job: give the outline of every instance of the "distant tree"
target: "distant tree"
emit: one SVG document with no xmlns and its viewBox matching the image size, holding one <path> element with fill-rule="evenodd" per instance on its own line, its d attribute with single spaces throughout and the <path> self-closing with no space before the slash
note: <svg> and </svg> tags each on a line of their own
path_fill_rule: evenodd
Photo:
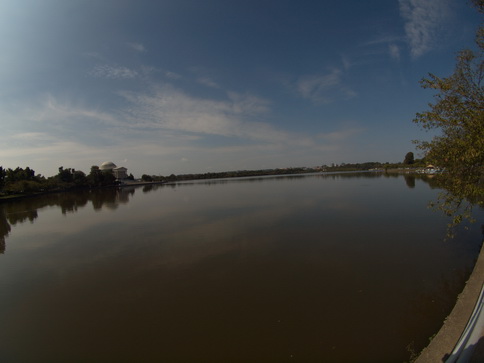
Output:
<svg viewBox="0 0 484 363">
<path fill-rule="evenodd" d="M 3 190 L 4 186 L 5 186 L 6 176 L 7 175 L 6 170 L 2 167 L 0 167 L 0 190 Z"/>
<path fill-rule="evenodd" d="M 107 186 L 115 184 L 116 180 L 115 176 L 114 175 L 111 171 L 103 171 L 97 166 L 92 166 L 91 169 L 90 173 L 87 177 L 87 183 L 92 187 Z"/>
<path fill-rule="evenodd" d="M 35 172 L 27 166 L 26 169 L 25 169 L 18 167 L 15 169 L 10 169 L 10 168 L 6 170 L 6 182 L 11 183 L 24 180 L 32 180 L 35 176 Z"/>
<path fill-rule="evenodd" d="M 31 181 L 35 179 L 35 171 L 31 169 L 27 166 L 23 172 L 23 180 L 26 180 Z"/>
<path fill-rule="evenodd" d="M 83 186 L 87 185 L 87 178 L 84 172 L 78 170 L 73 172 L 73 181 L 76 186 Z"/>
<path fill-rule="evenodd" d="M 69 183 L 73 182 L 74 177 L 73 176 L 73 169 L 69 168 L 68 169 L 64 169 L 62 165 L 58 170 L 59 170 L 59 172 L 56 176 L 57 179 L 61 182 L 65 183 Z"/>
<path fill-rule="evenodd" d="M 143 174 L 141 178 L 142 180 L 146 182 L 150 182 L 153 181 L 153 178 L 150 176 L 146 174 Z"/>
<path fill-rule="evenodd" d="M 484 67 L 483 59 L 484 51 L 484 27 L 480 25 L 476 35 L 477 50 L 464 49 L 458 53 L 454 73 L 448 77 L 441 78 L 431 74 L 420 82 L 423 88 L 436 90 L 435 103 L 429 104 L 430 110 L 416 114 L 414 122 L 419 124 L 425 129 L 436 129 L 441 132 L 430 141 L 416 141 L 418 147 L 426 153 L 426 161 L 446 170 L 441 179 L 444 187 L 449 193 L 443 196 L 439 202 L 439 207 L 449 214 L 453 214 L 461 207 L 464 200 L 482 203 L 484 196 L 484 180 L 483 176 L 484 154 L 484 94 L 483 89 Z M 474 0 L 473 3 L 480 13 L 484 13 L 484 0 Z M 464 214 L 459 212 L 454 219 L 455 224 L 461 220 L 463 215 L 468 216 L 469 207 Z"/>
<path fill-rule="evenodd" d="M 101 185 L 102 179 L 102 173 L 98 166 L 94 165 L 95 166 L 91 166 L 91 169 L 89 174 L 87 177 L 87 181 L 90 186 L 97 186 Z"/>
<path fill-rule="evenodd" d="M 405 156 L 403 163 L 403 164 L 408 165 L 414 164 L 415 160 L 414 161 L 414 156 L 413 152 L 408 152 Z"/>
<path fill-rule="evenodd" d="M 102 173 L 103 177 L 102 184 L 103 186 L 107 186 L 112 185 L 116 183 L 116 178 L 112 172 L 110 171 L 103 171 Z"/>
</svg>

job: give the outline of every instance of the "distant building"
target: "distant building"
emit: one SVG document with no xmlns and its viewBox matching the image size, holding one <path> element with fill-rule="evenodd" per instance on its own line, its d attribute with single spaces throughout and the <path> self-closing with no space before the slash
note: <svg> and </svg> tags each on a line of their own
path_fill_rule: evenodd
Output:
<svg viewBox="0 0 484 363">
<path fill-rule="evenodd" d="M 117 168 L 116 164 L 112 163 L 114 162 L 110 162 L 106 161 L 108 162 L 104 162 L 99 166 L 100 170 L 105 171 L 113 171 L 113 169 Z"/>
<path fill-rule="evenodd" d="M 116 179 L 120 180 L 127 179 L 127 177 L 128 179 L 127 168 L 123 167 L 117 167 L 112 170 L 116 178 Z"/>
<path fill-rule="evenodd" d="M 107 161 L 102 163 L 99 167 L 101 171 L 108 171 L 112 173 L 113 173 L 117 180 L 123 180 L 128 178 L 127 169 L 128 168 L 122 167 L 117 167 L 113 162 Z"/>
</svg>

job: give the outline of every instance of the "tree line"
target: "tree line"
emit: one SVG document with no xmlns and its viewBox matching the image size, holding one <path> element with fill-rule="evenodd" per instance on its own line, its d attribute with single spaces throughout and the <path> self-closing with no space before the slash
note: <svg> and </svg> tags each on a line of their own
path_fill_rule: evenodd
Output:
<svg viewBox="0 0 484 363">
<path fill-rule="evenodd" d="M 36 174 L 34 170 L 29 167 L 24 168 L 18 167 L 14 169 L 9 168 L 7 169 L 0 166 L 0 195 L 32 194 L 41 192 L 58 191 L 80 188 L 92 188 L 110 186 L 116 185 L 116 179 L 111 171 L 103 171 L 97 166 L 92 166 L 89 174 L 86 175 L 83 171 L 77 170 L 70 168 L 59 167 L 57 175 L 49 177 L 45 177 L 39 174 Z M 132 175 L 129 176 L 134 179 Z"/>
<path fill-rule="evenodd" d="M 4 196 L 76 189 L 115 186 L 119 184 L 111 171 L 103 171 L 97 166 L 92 166 L 89 174 L 86 175 L 83 171 L 70 168 L 59 167 L 56 175 L 49 177 L 42 176 L 29 167 L 24 168 L 6 169 L 0 166 L 0 196 Z M 413 152 L 408 152 L 402 162 L 398 163 L 380 162 L 346 163 L 319 166 L 315 167 L 296 167 L 256 170 L 244 170 L 217 172 L 180 174 L 178 175 L 172 174 L 168 176 L 143 174 L 141 180 L 145 182 L 170 182 L 194 180 L 215 179 L 277 175 L 285 175 L 309 173 L 324 172 L 351 171 L 385 170 L 412 166 L 417 167 L 425 166 L 425 159 L 414 159 Z M 130 173 L 129 180 L 134 180 L 134 176 Z"/>
<path fill-rule="evenodd" d="M 301 167 L 294 167 L 290 168 L 274 169 L 252 170 L 242 170 L 234 171 L 216 172 L 198 173 L 180 174 L 178 175 L 172 174 L 168 176 L 154 175 L 150 176 L 145 174 L 142 176 L 142 180 L 147 181 L 168 182 L 211 179 L 218 179 L 242 177 L 261 176 L 271 175 L 294 174 L 308 173 L 320 171 L 321 169 Z"/>
<path fill-rule="evenodd" d="M 216 172 L 181 174 L 178 175 L 172 174 L 168 176 L 142 174 L 141 180 L 148 182 L 170 182 L 194 180 L 217 179 L 233 178 L 276 175 L 286 175 L 321 172 L 354 171 L 384 170 L 411 167 L 417 168 L 426 166 L 426 159 L 414 159 L 413 152 L 408 152 L 402 162 L 395 163 L 383 162 L 346 163 L 327 165 L 323 165 L 315 167 L 295 167 L 271 169 L 243 170 Z"/>
</svg>

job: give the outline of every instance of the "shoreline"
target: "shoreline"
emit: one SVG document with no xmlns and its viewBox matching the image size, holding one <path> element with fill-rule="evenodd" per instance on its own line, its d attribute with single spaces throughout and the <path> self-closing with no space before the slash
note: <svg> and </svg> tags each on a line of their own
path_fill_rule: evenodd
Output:
<svg viewBox="0 0 484 363">
<path fill-rule="evenodd" d="M 65 193 L 78 191 L 83 190 L 87 190 L 87 191 L 103 189 L 114 188 L 122 188 L 134 186 L 153 185 L 165 184 L 168 182 L 164 181 L 143 182 L 124 183 L 123 184 L 94 187 L 75 187 L 67 189 L 51 190 L 47 191 L 43 191 L 29 194 L 18 194 L 0 197 L 0 204 L 23 199 L 42 196 L 45 195 L 59 193 Z"/>
<path fill-rule="evenodd" d="M 359 169 L 338 167 L 333 170 L 320 170 L 312 169 L 292 171 L 285 169 L 281 172 L 267 173 L 264 171 L 255 171 L 253 174 L 252 171 L 248 174 L 224 176 L 206 177 L 200 177 L 204 174 L 189 174 L 194 178 L 186 177 L 188 175 L 181 175 L 174 179 L 147 181 L 135 181 L 125 182 L 120 184 L 90 187 L 91 186 L 75 186 L 64 189 L 57 189 L 33 192 L 29 194 L 22 194 L 6 195 L 0 196 L 0 203 L 49 194 L 67 192 L 81 190 L 87 190 L 111 188 L 121 188 L 133 186 L 151 185 L 166 184 L 179 182 L 205 180 L 230 179 L 258 177 L 263 177 L 309 174 L 317 174 L 321 173 L 326 174 L 348 173 L 355 172 L 372 173 L 397 174 L 432 175 L 420 172 L 422 168 L 386 168 L 367 169 L 363 170 Z M 215 173 L 218 174 L 225 174 L 223 173 Z"/>
</svg>

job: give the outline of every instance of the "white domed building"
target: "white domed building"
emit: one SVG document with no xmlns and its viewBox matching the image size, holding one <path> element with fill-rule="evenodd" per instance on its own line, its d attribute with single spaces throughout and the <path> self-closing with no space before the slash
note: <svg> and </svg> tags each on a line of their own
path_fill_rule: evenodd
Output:
<svg viewBox="0 0 484 363">
<path fill-rule="evenodd" d="M 114 162 L 106 161 L 101 164 L 99 168 L 103 171 L 111 171 L 116 168 L 117 168 L 116 164 L 112 163 Z"/>
<path fill-rule="evenodd" d="M 113 173 L 117 180 L 123 180 L 128 178 L 127 169 L 128 168 L 122 167 L 117 167 L 114 163 L 110 161 L 107 161 L 102 163 L 99 167 L 101 171 L 109 171 Z"/>
</svg>

